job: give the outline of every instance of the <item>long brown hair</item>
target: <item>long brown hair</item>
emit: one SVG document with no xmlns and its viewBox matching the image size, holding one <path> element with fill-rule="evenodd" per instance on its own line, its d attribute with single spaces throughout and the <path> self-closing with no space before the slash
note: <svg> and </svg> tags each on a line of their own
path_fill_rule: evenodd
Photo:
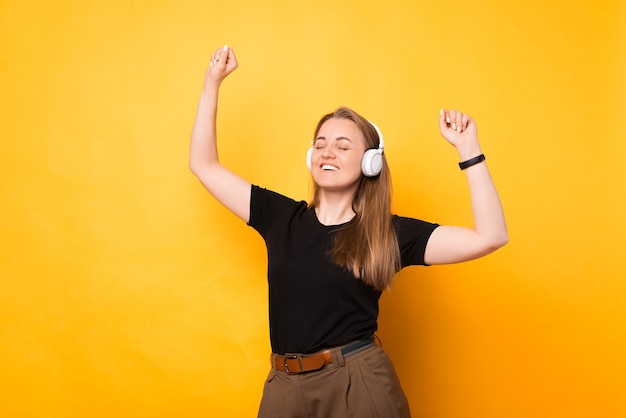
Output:
<svg viewBox="0 0 626 418">
<path fill-rule="evenodd" d="M 391 176 L 384 154 L 381 174 L 375 177 L 361 176 L 352 204 L 353 209 L 356 214 L 355 219 L 337 232 L 330 255 L 333 262 L 352 271 L 354 275 L 369 285 L 379 290 L 384 290 L 390 286 L 394 276 L 401 268 L 400 253 L 396 234 L 392 223 L 391 208 L 391 197 L 392 191 Z M 366 149 L 375 149 L 379 147 L 380 140 L 375 128 L 366 119 L 347 107 L 339 107 L 334 112 L 323 116 L 316 127 L 314 138 L 316 138 L 322 125 L 331 118 L 349 119 L 355 123 L 361 131 L 365 139 Z M 308 204 L 311 209 L 319 205 L 320 188 L 314 183 L 312 201 Z"/>
</svg>

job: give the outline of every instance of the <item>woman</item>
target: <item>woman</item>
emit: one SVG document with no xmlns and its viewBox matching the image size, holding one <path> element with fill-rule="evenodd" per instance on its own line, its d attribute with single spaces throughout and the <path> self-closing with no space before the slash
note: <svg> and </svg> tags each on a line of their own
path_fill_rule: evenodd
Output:
<svg viewBox="0 0 626 418">
<path fill-rule="evenodd" d="M 461 112 L 442 110 L 439 119 L 441 134 L 457 150 L 468 180 L 474 216 L 474 227 L 443 226 L 391 214 L 389 170 L 384 155 L 383 137 L 377 127 L 350 109 L 340 108 L 320 119 L 307 160 L 315 186 L 311 203 L 299 202 L 251 184 L 220 165 L 216 142 L 216 116 L 220 83 L 238 66 L 234 51 L 226 46 L 215 51 L 206 74 L 190 145 L 190 168 L 210 193 L 227 208 L 259 232 L 267 244 L 270 305 L 271 370 L 266 381 L 258 417 L 410 417 L 408 404 L 390 360 L 374 340 L 381 292 L 390 286 L 394 276 L 403 266 L 456 263 L 481 257 L 505 245 L 508 239 L 502 207 L 479 146 L 475 121 Z"/>
</svg>

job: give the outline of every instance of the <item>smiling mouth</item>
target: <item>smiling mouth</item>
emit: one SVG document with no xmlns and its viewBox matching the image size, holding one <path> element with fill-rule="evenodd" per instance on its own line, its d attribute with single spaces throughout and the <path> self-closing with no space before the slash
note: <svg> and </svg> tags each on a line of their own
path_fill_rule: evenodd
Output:
<svg viewBox="0 0 626 418">
<path fill-rule="evenodd" d="M 335 166 L 326 164 L 324 165 L 322 165 L 321 169 L 324 171 L 335 171 L 339 170 L 339 168 Z"/>
</svg>

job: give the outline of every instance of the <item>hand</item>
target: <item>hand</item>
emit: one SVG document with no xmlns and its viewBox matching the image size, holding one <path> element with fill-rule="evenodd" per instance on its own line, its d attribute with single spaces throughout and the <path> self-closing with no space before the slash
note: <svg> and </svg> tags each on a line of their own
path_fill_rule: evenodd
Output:
<svg viewBox="0 0 626 418">
<path fill-rule="evenodd" d="M 439 120 L 440 131 L 443 137 L 452 145 L 457 149 L 462 158 L 468 155 L 472 157 L 480 154 L 480 147 L 478 143 L 477 128 L 473 119 L 468 115 L 458 111 L 452 110 L 441 110 Z"/>
<path fill-rule="evenodd" d="M 225 46 L 216 50 L 212 55 L 210 65 L 205 74 L 205 82 L 211 82 L 219 84 L 232 72 L 239 66 L 233 50 L 227 46 Z"/>
</svg>

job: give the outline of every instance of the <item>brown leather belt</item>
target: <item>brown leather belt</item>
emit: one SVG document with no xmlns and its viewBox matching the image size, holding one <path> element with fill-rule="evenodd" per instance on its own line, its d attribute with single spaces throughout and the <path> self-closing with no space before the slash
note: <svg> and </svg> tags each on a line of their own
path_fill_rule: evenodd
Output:
<svg viewBox="0 0 626 418">
<path fill-rule="evenodd" d="M 286 372 L 289 374 L 298 374 L 318 370 L 324 366 L 333 362 L 331 349 L 328 349 L 323 351 L 311 354 L 287 354 L 283 355 L 271 354 L 271 360 L 272 366 L 275 366 L 277 370 Z M 374 337 L 369 338 L 349 344 L 340 348 L 342 354 L 345 358 L 356 353 L 367 346 L 374 343 Z"/>
</svg>

